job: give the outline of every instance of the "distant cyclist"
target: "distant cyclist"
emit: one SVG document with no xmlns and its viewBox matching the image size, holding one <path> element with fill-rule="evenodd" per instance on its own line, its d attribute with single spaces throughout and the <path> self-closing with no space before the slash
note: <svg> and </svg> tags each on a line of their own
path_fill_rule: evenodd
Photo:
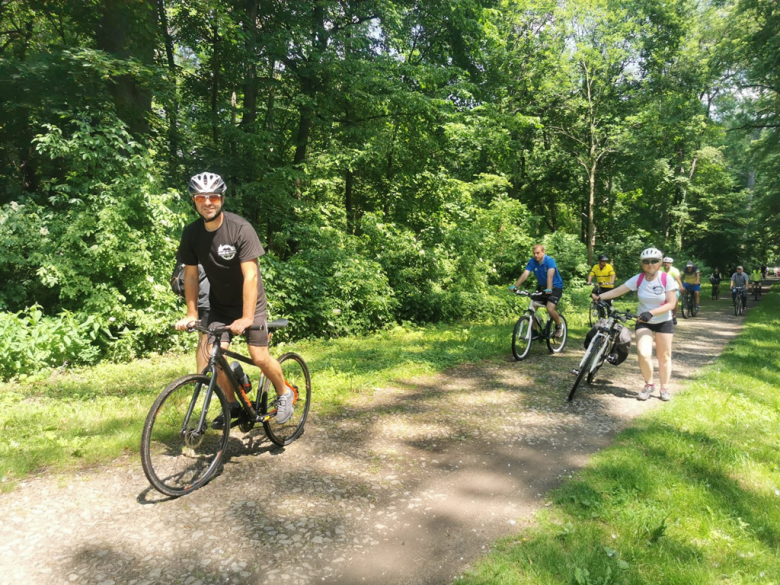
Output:
<svg viewBox="0 0 780 585">
<path fill-rule="evenodd" d="M 749 279 L 742 266 L 737 266 L 736 271 L 731 277 L 730 286 L 732 293 L 733 302 L 736 303 L 736 296 L 739 288 L 742 298 L 743 306 L 747 308 L 747 288 L 749 283 Z"/>
<path fill-rule="evenodd" d="M 529 276 L 532 271 L 538 281 L 537 291 L 545 293 L 539 303 L 546 303 L 546 309 L 556 325 L 554 337 L 561 337 L 563 333 L 560 317 L 556 308 L 562 296 L 563 281 L 555 261 L 552 257 L 545 254 L 545 247 L 541 244 L 536 244 L 533 248 L 533 256 L 529 261 L 524 271 L 513 286 L 518 288 Z"/>
<path fill-rule="evenodd" d="M 713 298 L 718 294 L 720 284 L 722 280 L 722 276 L 720 272 L 718 267 L 715 267 L 714 272 L 710 275 L 709 280 L 712 286 L 713 292 Z"/>
<path fill-rule="evenodd" d="M 754 287 L 758 287 L 760 296 L 761 292 L 762 272 L 757 268 L 752 271 L 751 277 L 751 281 Z"/>
<path fill-rule="evenodd" d="M 699 294 L 700 292 L 700 286 L 701 274 L 697 265 L 690 261 L 688 261 L 682 274 L 683 286 L 685 290 L 694 292 L 696 312 L 699 308 L 700 298 Z"/>
<path fill-rule="evenodd" d="M 586 284 L 590 285 L 595 276 L 597 286 L 604 292 L 606 292 L 613 289 L 616 278 L 616 273 L 613 267 L 609 262 L 609 258 L 602 253 L 598 258 L 598 263 L 591 268 Z M 606 303 L 611 305 L 611 301 L 605 301 Z M 596 288 L 593 293 L 597 294 Z"/>
<path fill-rule="evenodd" d="M 667 401 L 671 399 L 668 388 L 672 367 L 672 345 L 674 330 L 671 310 L 677 303 L 675 292 L 678 286 L 677 281 L 659 268 L 663 255 L 657 248 L 647 248 L 640 254 L 642 272 L 630 278 L 623 284 L 613 290 L 602 295 L 591 295 L 594 300 L 606 300 L 618 297 L 630 291 L 636 291 L 639 303 L 637 310 L 639 316 L 636 327 L 637 350 L 641 372 L 645 382 L 644 388 L 637 396 L 637 400 L 647 400 L 654 390 L 652 357 L 653 341 L 655 342 L 660 382 L 660 400 Z"/>
<path fill-rule="evenodd" d="M 766 279 L 768 274 L 768 268 L 766 264 L 762 264 L 761 267 L 761 271 L 762 279 Z"/>
<path fill-rule="evenodd" d="M 673 266 L 674 260 L 670 257 L 664 257 L 662 270 L 674 278 L 678 285 L 678 289 L 675 293 L 678 300 L 681 293 L 679 291 L 683 289 L 683 286 L 679 270 Z M 678 304 L 675 304 L 675 306 L 672 310 L 673 320 L 673 324 L 677 325 L 677 316 Z"/>
</svg>

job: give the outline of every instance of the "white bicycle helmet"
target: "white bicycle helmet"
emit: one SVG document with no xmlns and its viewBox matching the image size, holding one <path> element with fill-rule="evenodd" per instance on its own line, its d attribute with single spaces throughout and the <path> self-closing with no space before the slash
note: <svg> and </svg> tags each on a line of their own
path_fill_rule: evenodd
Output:
<svg viewBox="0 0 780 585">
<path fill-rule="evenodd" d="M 668 263 L 672 264 L 674 262 L 673 258 L 669 257 L 664 257 L 663 260 L 664 263 Z"/>
<path fill-rule="evenodd" d="M 188 189 L 191 196 L 202 194 L 218 194 L 223 195 L 227 188 L 225 183 L 221 177 L 217 174 L 205 172 L 193 176 L 189 182 Z"/>
<path fill-rule="evenodd" d="M 640 260 L 651 259 L 656 259 L 660 261 L 662 260 L 663 256 L 662 252 L 660 250 L 651 247 L 646 249 L 641 252 L 640 256 Z"/>
</svg>

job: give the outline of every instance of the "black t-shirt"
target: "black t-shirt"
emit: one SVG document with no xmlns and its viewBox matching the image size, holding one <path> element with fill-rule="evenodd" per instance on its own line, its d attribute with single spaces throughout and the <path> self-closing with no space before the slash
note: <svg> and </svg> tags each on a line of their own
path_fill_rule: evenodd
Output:
<svg viewBox="0 0 780 585">
<path fill-rule="evenodd" d="M 265 254 L 264 250 L 253 227 L 244 219 L 237 215 L 229 212 L 223 212 L 223 222 L 219 229 L 213 232 L 206 231 L 204 220 L 199 219 L 185 227 L 178 252 L 178 256 L 184 264 L 192 266 L 199 264 L 203 266 L 211 286 L 209 297 L 212 311 L 228 317 L 240 317 L 243 311 L 243 275 L 240 263 L 254 260 Z M 262 277 L 258 269 L 257 300 L 255 314 L 266 312 L 267 302 Z"/>
</svg>

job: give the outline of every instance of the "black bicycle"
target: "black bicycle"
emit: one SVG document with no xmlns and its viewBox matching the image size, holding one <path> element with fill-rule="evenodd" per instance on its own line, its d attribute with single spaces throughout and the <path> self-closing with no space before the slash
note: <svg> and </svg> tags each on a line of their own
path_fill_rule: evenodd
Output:
<svg viewBox="0 0 780 585">
<path fill-rule="evenodd" d="M 682 296 L 681 311 L 683 318 L 694 317 L 698 314 L 698 309 L 695 303 L 695 296 L 693 291 L 689 289 L 685 289 Z"/>
<path fill-rule="evenodd" d="M 592 383 L 601 366 L 607 361 L 618 365 L 617 356 L 614 352 L 615 346 L 628 319 L 637 319 L 638 317 L 630 313 L 611 309 L 604 302 L 596 301 L 601 303 L 604 311 L 608 313 L 608 318 L 596 325 L 597 331 L 593 336 L 582 358 L 578 368 L 574 371 L 576 378 L 570 391 L 567 400 L 571 402 L 583 379 L 586 379 L 588 384 Z"/>
<path fill-rule="evenodd" d="M 762 294 L 762 283 L 759 281 L 753 281 L 752 286 L 752 293 L 755 301 L 758 301 Z"/>
<path fill-rule="evenodd" d="M 718 300 L 719 298 L 720 284 L 718 283 L 713 283 L 712 286 L 712 300 Z"/>
<path fill-rule="evenodd" d="M 539 292 L 529 293 L 525 291 L 517 290 L 516 295 L 529 297 L 529 307 L 517 322 L 513 330 L 512 341 L 512 352 L 515 360 L 522 360 L 529 354 L 531 345 L 534 340 L 541 342 L 546 341 L 549 352 L 555 354 L 562 352 L 567 341 L 568 329 L 565 317 L 559 313 L 562 327 L 562 333 L 561 337 L 555 337 L 555 321 L 544 312 L 539 314 L 538 309 L 544 307 L 544 293 Z"/>
<path fill-rule="evenodd" d="M 282 369 L 286 386 L 293 392 L 294 412 L 292 418 L 282 424 L 276 422 L 276 398 L 268 397 L 272 384 L 265 375 L 261 375 L 254 403 L 248 396 L 246 385 L 242 386 L 225 357 L 229 357 L 254 366 L 251 359 L 221 347 L 220 343 L 213 343 L 208 364 L 201 374 L 188 375 L 174 381 L 165 388 L 154 402 L 144 424 L 141 442 L 141 460 L 146 477 L 154 488 L 169 497 L 185 495 L 206 484 L 215 474 L 228 449 L 232 429 L 236 427 L 244 433 L 248 432 L 258 423 L 262 423 L 267 436 L 275 445 L 286 446 L 302 435 L 311 403 L 311 381 L 307 365 L 301 356 L 295 353 L 285 353 L 278 360 Z M 218 367 L 224 372 L 241 406 L 242 412 L 238 418 L 231 420 L 227 398 L 217 382 Z M 207 329 L 198 324 L 190 327 L 189 332 L 198 331 L 217 337 L 228 331 L 227 327 Z M 287 319 L 280 319 L 267 324 L 269 334 L 288 325 Z"/>
<path fill-rule="evenodd" d="M 744 313 L 746 308 L 746 304 L 744 296 L 745 291 L 745 287 L 735 287 L 736 295 L 734 305 L 735 316 L 738 316 Z"/>
</svg>

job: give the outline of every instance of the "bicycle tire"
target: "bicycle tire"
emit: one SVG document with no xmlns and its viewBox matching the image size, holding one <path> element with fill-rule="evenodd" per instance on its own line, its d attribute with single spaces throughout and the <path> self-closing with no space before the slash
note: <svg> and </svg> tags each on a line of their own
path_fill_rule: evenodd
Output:
<svg viewBox="0 0 780 585">
<path fill-rule="evenodd" d="M 546 341 L 548 349 L 551 354 L 556 354 L 560 353 L 564 350 L 568 336 L 568 328 L 566 320 L 563 315 L 559 315 L 562 325 L 562 336 L 558 338 L 553 337 L 555 324 L 552 319 L 548 319 L 548 334 L 546 337 Z"/>
<path fill-rule="evenodd" d="M 290 389 L 297 393 L 297 397 L 294 403 L 295 408 L 292 417 L 283 424 L 278 424 L 274 416 L 263 422 L 265 433 L 272 442 L 280 446 L 289 445 L 303 434 L 311 403 L 311 380 L 308 368 L 302 357 L 295 353 L 289 352 L 282 355 L 278 360 L 283 372 L 285 382 Z M 259 412 L 264 415 L 275 412 L 275 400 L 271 401 L 268 394 L 272 384 L 267 377 L 259 395 Z"/>
<path fill-rule="evenodd" d="M 738 292 L 734 301 L 734 306 L 735 316 L 739 316 L 741 313 L 741 297 L 739 292 Z"/>
<path fill-rule="evenodd" d="M 577 389 L 586 375 L 590 368 L 594 353 L 591 349 L 592 346 L 588 346 L 590 347 L 586 350 L 589 354 L 586 358 L 582 364 L 575 380 L 569 393 L 567 400 L 568 402 L 572 401 Z"/>
<path fill-rule="evenodd" d="M 532 326 L 531 317 L 526 314 L 519 318 L 513 330 L 512 343 L 512 353 L 516 361 L 523 360 L 528 356 L 532 342 Z"/>
<path fill-rule="evenodd" d="M 604 354 L 606 351 L 605 344 L 607 340 L 603 337 L 599 337 L 596 341 L 594 346 L 593 355 L 591 362 L 591 366 L 588 370 L 586 380 L 589 385 L 593 382 L 595 376 L 603 364 L 604 359 Z M 597 360 L 597 363 L 594 365 L 592 360 Z M 605 351 L 601 351 L 603 347 Z"/>
<path fill-rule="evenodd" d="M 688 301 L 687 292 L 683 294 L 682 301 L 680 304 L 680 311 L 683 318 L 686 319 L 688 318 Z"/>
<path fill-rule="evenodd" d="M 601 310 L 598 304 L 594 301 L 590 303 L 588 319 L 589 317 L 589 326 L 592 328 L 601 317 Z"/>
<path fill-rule="evenodd" d="M 141 441 L 141 461 L 144 472 L 151 485 L 159 492 L 174 497 L 185 495 L 203 486 L 216 474 L 227 447 L 230 431 L 228 402 L 220 388 L 216 386 L 206 413 L 206 430 L 201 436 L 194 432 L 199 422 L 210 380 L 209 376 L 194 374 L 177 379 L 163 390 L 152 405 L 144 424 Z M 199 389 L 186 431 L 182 434 L 183 422 L 199 384 Z M 223 416 L 222 429 L 213 429 L 213 420 Z"/>
<path fill-rule="evenodd" d="M 756 301 L 759 299 L 760 293 L 760 288 L 756 286 L 754 286 L 753 297 L 754 295 L 754 301 Z"/>
<path fill-rule="evenodd" d="M 695 303 L 695 299 L 696 298 L 692 299 L 692 303 L 690 306 L 690 313 L 691 317 L 696 317 L 698 314 L 698 309 Z"/>
</svg>

